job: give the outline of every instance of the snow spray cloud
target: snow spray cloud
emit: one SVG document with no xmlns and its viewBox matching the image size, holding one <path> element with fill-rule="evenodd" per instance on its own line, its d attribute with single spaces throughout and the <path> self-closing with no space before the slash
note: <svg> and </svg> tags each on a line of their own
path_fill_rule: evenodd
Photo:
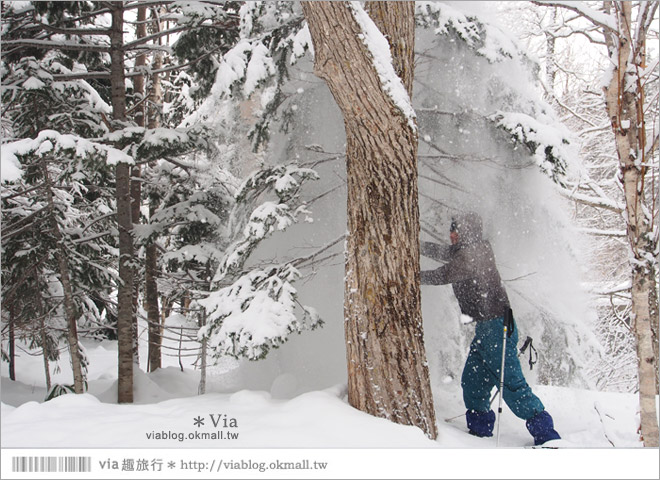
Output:
<svg viewBox="0 0 660 480">
<path fill-rule="evenodd" d="M 503 31 L 491 26 L 485 5 L 467 15 L 460 9 L 471 8 L 468 2 L 421 2 L 435 12 L 432 20 L 418 22 L 416 46 L 417 54 L 413 103 L 417 116 L 420 136 L 419 160 L 422 239 L 447 241 L 451 215 L 463 211 L 477 211 L 484 220 L 484 235 L 492 244 L 522 334 L 534 337 L 542 357 L 537 370 L 540 382 L 562 385 L 585 386 L 578 349 L 571 349 L 575 342 L 589 343 L 587 302 L 580 293 L 578 255 L 570 221 L 563 209 L 547 171 L 542 171 L 538 154 L 545 150 L 530 151 L 534 139 L 502 131 L 495 119 L 498 112 L 519 112 L 542 127 L 540 134 L 557 139 L 561 128 L 533 85 L 531 62 L 516 51 L 515 44 Z M 314 168 L 321 177 L 305 194 L 315 201 L 310 206 L 314 222 L 296 225 L 275 238 L 258 253 L 265 259 L 293 256 L 330 243 L 346 232 L 345 197 L 345 137 L 342 117 L 324 82 L 314 76 L 312 60 L 307 57 L 290 70 L 291 82 L 285 87 L 295 102 L 295 116 L 288 119 L 288 133 L 278 133 L 273 125 L 268 157 L 276 164 L 295 159 Z M 307 390 L 345 382 L 346 369 L 343 330 L 343 267 L 341 255 L 320 266 L 298 286 L 301 302 L 315 307 L 326 321 L 324 328 L 302 338 L 292 338 L 286 346 L 257 364 L 244 363 L 233 378 L 247 388 L 269 389 L 281 397 L 289 397 Z M 450 287 L 422 287 L 425 338 L 433 382 L 459 378 L 473 327 L 460 325 L 460 313 Z M 422 269 L 438 265 L 422 257 Z M 341 243 L 332 251 L 341 254 Z M 522 124 L 521 132 L 532 131 Z"/>
<path fill-rule="evenodd" d="M 497 55 L 498 45 L 505 43 L 493 33 L 504 34 L 491 25 L 480 43 L 471 46 L 456 28 L 446 28 L 446 34 L 438 36 L 428 30 L 419 32 L 419 46 L 425 53 L 416 70 L 416 105 L 420 126 L 420 206 L 422 221 L 422 239 L 447 241 L 451 216 L 458 212 L 477 211 L 484 220 L 484 235 L 491 243 L 521 331 L 535 339 L 543 354 L 537 379 L 543 383 L 585 386 L 586 381 L 576 362 L 566 352 L 576 339 L 590 339 L 583 320 L 588 315 L 586 298 L 579 289 L 578 252 L 574 251 L 575 234 L 552 179 L 554 175 L 539 158 L 538 142 L 562 146 L 555 149 L 570 159 L 571 152 L 567 131 L 552 115 L 551 108 L 542 101 L 533 83 L 529 60 L 509 48 L 506 55 Z M 462 363 L 457 361 L 455 353 L 446 353 L 447 340 L 439 341 L 448 334 L 453 339 L 450 348 L 465 342 L 466 329 L 450 319 L 439 319 L 444 330 L 429 351 L 439 350 L 441 359 L 429 358 L 431 365 L 443 369 L 441 376 L 459 374 Z M 539 130 L 534 143 L 528 138 L 526 143 L 514 132 L 500 130 L 492 112 L 517 112 L 521 131 Z M 428 312 L 435 318 L 449 309 L 445 299 L 441 300 L 435 295 L 426 295 L 425 321 L 429 322 Z M 451 16 L 456 26 L 457 19 L 470 20 L 454 10 Z M 430 301 L 435 308 L 427 308 Z"/>
</svg>

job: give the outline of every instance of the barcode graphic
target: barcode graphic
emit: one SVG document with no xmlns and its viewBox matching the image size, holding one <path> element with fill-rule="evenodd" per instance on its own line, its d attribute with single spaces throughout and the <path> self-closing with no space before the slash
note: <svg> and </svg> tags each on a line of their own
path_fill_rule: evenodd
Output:
<svg viewBox="0 0 660 480">
<path fill-rule="evenodd" d="M 48 456 L 22 456 L 20 457 L 12 457 L 12 472 L 23 472 L 27 473 L 32 472 L 91 472 L 91 457 L 77 456 L 62 457 Z"/>
</svg>

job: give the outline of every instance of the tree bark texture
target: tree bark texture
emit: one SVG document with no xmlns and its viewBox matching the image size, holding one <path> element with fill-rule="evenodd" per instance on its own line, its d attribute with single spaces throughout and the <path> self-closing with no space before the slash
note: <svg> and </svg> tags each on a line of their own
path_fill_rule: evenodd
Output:
<svg viewBox="0 0 660 480">
<path fill-rule="evenodd" d="M 159 304 L 158 306 L 159 296 L 157 283 L 158 269 L 158 256 L 157 245 L 154 243 L 149 243 L 146 247 L 145 308 L 147 313 L 148 327 L 148 368 L 151 373 L 160 368 L 162 364 L 161 346 L 162 342 L 162 327 L 160 323 Z"/>
<path fill-rule="evenodd" d="M 414 16 L 414 2 L 369 1 L 365 3 L 365 9 L 380 31 L 389 41 L 393 64 L 395 71 L 403 83 L 411 99 L 413 95 L 414 65 L 414 53 L 415 23 L 411 20 Z"/>
<path fill-rule="evenodd" d="M 349 403 L 358 409 L 402 424 L 419 426 L 431 439 L 438 436 L 423 339 L 419 278 L 419 223 L 417 177 L 417 133 L 384 90 L 368 49 L 361 38 L 362 30 L 347 2 L 303 2 L 303 10 L 308 22 L 315 50 L 315 73 L 326 81 L 344 117 L 347 142 L 348 220 L 344 308 L 348 371 Z M 412 92 L 412 56 L 414 44 L 414 5 L 410 2 L 371 2 L 369 7 L 389 41 L 396 71 L 404 76 L 401 83 Z"/>
<path fill-rule="evenodd" d="M 627 226 L 627 235 L 631 251 L 632 283 L 632 313 L 633 329 L 637 342 L 641 429 L 641 433 L 645 446 L 658 446 L 659 434 L 655 402 L 657 387 L 657 353 L 654 349 L 653 331 L 657 332 L 658 318 L 657 296 L 654 291 L 657 287 L 655 276 L 654 252 L 655 248 L 652 229 L 652 221 L 647 212 L 651 209 L 646 208 L 644 183 L 646 172 L 645 159 L 645 137 L 643 115 L 643 88 L 635 78 L 637 70 L 634 59 L 641 59 L 640 52 L 633 51 L 631 2 L 616 2 L 616 13 L 619 27 L 617 35 L 612 35 L 608 40 L 610 55 L 616 66 L 609 84 L 605 89 L 606 106 L 613 130 L 620 167 L 620 176 L 625 198 Z"/>
<path fill-rule="evenodd" d="M 125 163 L 118 163 L 116 167 L 116 197 L 117 219 L 119 234 L 119 271 L 117 331 L 118 339 L 118 403 L 133 403 L 133 383 L 134 343 L 136 336 L 134 329 L 133 286 L 133 265 L 134 257 L 132 236 L 131 179 L 131 167 Z M 126 103 L 123 40 L 123 15 L 124 11 L 122 2 L 113 2 L 111 36 L 111 90 L 114 121 L 126 121 Z"/>
</svg>

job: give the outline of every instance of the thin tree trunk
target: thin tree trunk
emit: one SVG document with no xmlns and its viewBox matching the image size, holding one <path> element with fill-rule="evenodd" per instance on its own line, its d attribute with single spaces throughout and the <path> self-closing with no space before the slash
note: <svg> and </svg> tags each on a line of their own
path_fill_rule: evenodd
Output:
<svg viewBox="0 0 660 480">
<path fill-rule="evenodd" d="M 13 301 L 9 307 L 9 372 L 10 380 L 14 381 L 16 380 L 15 367 L 15 307 Z"/>
<path fill-rule="evenodd" d="M 611 120 L 620 164 L 620 179 L 623 187 L 626 207 L 627 233 L 632 256 L 632 310 L 633 328 L 637 342 L 641 432 L 645 446 L 657 447 L 659 434 L 655 402 L 657 387 L 657 353 L 653 347 L 653 326 L 657 324 L 657 297 L 652 290 L 657 288 L 654 265 L 648 260 L 653 257 L 654 248 L 650 223 L 645 214 L 644 195 L 644 179 L 645 173 L 643 163 L 645 152 L 643 125 L 643 112 L 637 101 L 642 98 L 642 92 L 632 87 L 634 83 L 629 72 L 635 67 L 629 62 L 633 57 L 630 29 L 632 19 L 630 2 L 618 2 L 617 12 L 619 27 L 617 43 L 609 42 L 612 59 L 617 64 L 611 80 L 605 91 L 608 115 Z M 654 311 L 655 319 L 650 315 Z"/>
<path fill-rule="evenodd" d="M 165 324 L 165 320 L 170 316 L 172 309 L 173 304 L 173 300 L 168 296 L 164 296 L 161 300 L 162 303 L 161 308 L 161 334 L 163 330 L 163 325 Z"/>
<path fill-rule="evenodd" d="M 131 167 L 131 181 L 130 185 L 131 193 L 131 215 L 133 224 L 139 224 L 141 219 L 140 212 L 142 201 L 142 183 L 140 180 L 142 173 L 142 169 L 141 165 L 135 165 Z M 143 101 L 145 94 L 145 75 L 139 75 L 133 78 L 135 97 L 135 101 L 140 103 L 133 116 L 136 124 L 142 128 L 146 125 L 146 105 Z M 137 21 L 139 22 L 136 28 L 136 35 L 139 40 L 147 36 L 147 31 L 146 18 L 147 8 L 142 6 L 137 9 Z M 145 67 L 147 62 L 147 54 L 141 53 L 135 58 L 135 70 L 139 71 Z M 134 281 L 133 304 L 134 311 L 137 312 L 139 303 L 140 281 Z M 134 363 L 139 366 L 139 347 L 138 336 L 136 335 L 134 341 Z M 134 315 L 134 330 L 138 332 L 137 315 Z"/>
<path fill-rule="evenodd" d="M 41 167 L 44 178 L 44 184 L 49 213 L 49 221 L 52 234 L 57 244 L 58 255 L 57 256 L 60 279 L 63 291 L 63 300 L 66 320 L 67 322 L 67 339 L 71 362 L 74 384 L 74 391 L 79 394 L 84 392 L 84 378 L 82 366 L 82 359 L 78 342 L 77 321 L 77 316 L 75 304 L 73 296 L 73 291 L 68 263 L 68 255 L 64 244 L 64 240 L 57 221 L 52 184 L 45 157 L 41 159 Z"/>
<path fill-rule="evenodd" d="M 42 342 L 42 347 L 46 387 L 47 392 L 50 392 L 51 388 L 51 381 L 49 359 L 49 353 L 47 335 L 44 317 L 45 316 L 41 315 L 40 326 L 40 331 Z"/>
<path fill-rule="evenodd" d="M 200 362 L 200 382 L 198 388 L 198 394 L 202 395 L 206 393 L 207 367 L 207 340 L 205 336 L 201 341 Z M 206 316 L 204 311 L 200 312 L 199 325 L 200 329 L 206 325 Z"/>
<path fill-rule="evenodd" d="M 77 322 L 77 318 L 69 272 L 67 261 L 65 255 L 66 252 L 62 243 L 60 243 L 60 252 L 58 261 L 61 279 L 64 295 L 64 304 L 67 321 L 67 337 L 72 367 L 75 393 L 84 393 L 84 377 L 82 369 L 82 363 L 80 350 L 78 342 Z"/>
<path fill-rule="evenodd" d="M 554 34 L 546 30 L 545 32 L 546 42 L 546 79 L 548 90 L 546 93 L 546 100 L 552 103 L 555 101 L 555 97 L 554 90 L 557 71 L 555 59 L 556 42 L 556 38 Z M 558 9 L 557 7 L 552 7 L 552 26 L 556 25 L 557 21 Z"/>
<path fill-rule="evenodd" d="M 159 296 L 157 283 L 158 269 L 158 256 L 157 245 L 154 243 L 150 243 L 146 246 L 146 250 L 145 307 L 147 312 L 148 328 L 148 355 L 149 371 L 152 372 L 160 368 L 162 363 L 161 352 L 162 335 L 158 302 Z"/>
<path fill-rule="evenodd" d="M 149 371 L 154 371 L 161 368 L 162 358 L 161 352 L 162 336 L 159 308 L 159 295 L 157 282 L 158 274 L 158 248 L 154 239 L 146 245 L 146 250 L 145 307 L 147 311 L 149 344 L 148 351 Z M 160 75 L 156 73 L 152 77 L 147 113 L 148 117 L 149 128 L 159 128 L 161 123 L 160 117 L 162 104 L 162 92 Z M 154 55 L 152 70 L 159 70 L 162 66 L 162 55 L 158 52 Z M 150 217 L 154 212 L 157 205 L 150 204 Z M 153 22 L 160 31 L 160 24 L 157 20 Z"/>
<path fill-rule="evenodd" d="M 119 271 L 117 328 L 118 340 L 118 403 L 133 403 L 133 393 L 134 343 L 136 336 L 134 328 L 133 289 L 133 270 L 132 263 L 134 259 L 132 236 L 131 184 L 130 179 L 131 167 L 126 163 L 118 163 L 116 167 L 116 202 L 119 237 Z M 122 2 L 113 2 L 111 36 L 111 88 L 113 111 L 113 118 L 117 121 L 126 121 L 126 111 L 123 36 L 123 15 L 124 11 Z"/>
<path fill-rule="evenodd" d="M 419 222 L 417 180 L 417 131 L 384 89 L 369 52 L 362 39 L 362 29 L 354 16 L 354 8 L 346 2 L 302 2 L 314 45 L 316 74 L 326 81 L 343 114 L 347 140 L 348 222 L 344 310 L 348 369 L 349 403 L 358 409 L 398 423 L 419 426 L 431 439 L 438 436 L 423 339 L 419 278 Z M 414 44 L 414 4 L 410 2 L 371 2 L 369 7 L 390 43 L 394 66 L 409 94 L 412 86 L 412 55 Z"/>
<path fill-rule="evenodd" d="M 660 320 L 659 309 L 660 308 L 658 296 L 658 287 L 654 288 L 651 288 L 649 294 L 650 295 L 649 302 L 649 313 L 651 321 L 650 325 L 652 338 L 652 351 L 659 355 L 659 340 L 658 336 L 659 332 L 659 324 Z M 656 356 L 655 367 L 656 370 L 655 375 L 656 381 L 655 394 L 659 396 L 660 381 L 657 380 L 660 379 L 659 368 L 660 360 Z M 654 279 L 658 278 L 657 268 L 656 267 L 650 277 Z"/>
<path fill-rule="evenodd" d="M 35 299 L 38 307 L 39 323 L 42 346 L 43 359 L 47 394 L 51 389 L 51 381 L 49 359 L 48 339 L 47 334 L 45 320 L 45 310 L 43 300 L 40 293 L 38 293 Z M 35 282 L 37 282 L 38 278 L 35 271 Z"/>
</svg>

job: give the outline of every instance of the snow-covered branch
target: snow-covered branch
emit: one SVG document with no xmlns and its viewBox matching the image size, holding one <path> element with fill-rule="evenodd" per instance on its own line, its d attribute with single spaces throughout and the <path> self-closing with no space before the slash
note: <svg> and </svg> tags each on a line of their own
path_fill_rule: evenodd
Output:
<svg viewBox="0 0 660 480">
<path fill-rule="evenodd" d="M 632 284 L 632 282 L 628 280 L 620 284 L 614 285 L 616 286 L 596 288 L 592 289 L 592 292 L 597 295 L 604 296 L 608 296 L 630 291 Z"/>
<path fill-rule="evenodd" d="M 25 30 L 40 29 L 59 34 L 83 36 L 91 36 L 100 35 L 107 36 L 111 33 L 109 29 L 97 28 L 65 28 L 59 27 L 45 23 L 37 22 L 36 24 L 32 24 L 25 26 Z"/>
<path fill-rule="evenodd" d="M 616 20 L 613 16 L 597 10 L 595 10 L 587 5 L 583 2 L 542 0 L 535 0 L 531 3 L 542 6 L 555 7 L 560 7 L 577 13 L 584 18 L 590 21 L 594 24 L 606 30 L 614 33 L 618 32 L 618 26 Z"/>
<path fill-rule="evenodd" d="M 123 48 L 127 51 L 138 48 L 151 41 L 156 40 L 164 36 L 170 35 L 184 31 L 190 27 L 187 26 L 181 26 L 157 32 L 151 35 L 139 38 L 133 41 L 126 43 Z"/>
<path fill-rule="evenodd" d="M 14 47 L 30 47 L 57 50 L 82 51 L 108 53 L 110 52 L 110 46 L 92 44 L 69 42 L 64 42 L 48 40 L 30 39 L 19 39 L 15 40 L 7 40 L 3 41 L 3 46 L 6 50 L 7 46 Z"/>
<path fill-rule="evenodd" d="M 303 307 L 304 314 L 300 320 L 295 312 L 298 305 L 296 289 L 290 284 L 301 275 L 292 265 L 282 265 L 262 270 L 256 269 L 242 276 L 230 286 L 210 293 L 208 298 L 197 301 L 206 309 L 208 324 L 200 330 L 198 335 L 200 339 L 206 338 L 214 356 L 218 357 L 228 355 L 236 358 L 245 357 L 251 360 L 257 360 L 265 357 L 270 349 L 280 347 L 291 333 L 300 333 L 304 330 L 317 328 L 323 323 L 315 310 L 309 307 Z"/>
<path fill-rule="evenodd" d="M 579 232 L 594 236 L 599 236 L 617 238 L 626 238 L 627 234 L 626 230 L 605 230 L 593 228 L 579 228 L 578 230 Z"/>
<path fill-rule="evenodd" d="M 620 215 L 625 209 L 625 205 L 610 199 L 603 197 L 594 197 L 578 193 L 574 191 L 563 188 L 559 188 L 558 190 L 561 195 L 569 199 L 591 207 L 603 209 L 611 211 Z"/>
<path fill-rule="evenodd" d="M 658 9 L 658 1 L 649 1 L 647 2 L 640 2 L 640 10 L 638 14 L 634 36 L 634 52 L 642 52 L 647 39 L 648 31 L 654 20 L 655 15 Z"/>
</svg>

